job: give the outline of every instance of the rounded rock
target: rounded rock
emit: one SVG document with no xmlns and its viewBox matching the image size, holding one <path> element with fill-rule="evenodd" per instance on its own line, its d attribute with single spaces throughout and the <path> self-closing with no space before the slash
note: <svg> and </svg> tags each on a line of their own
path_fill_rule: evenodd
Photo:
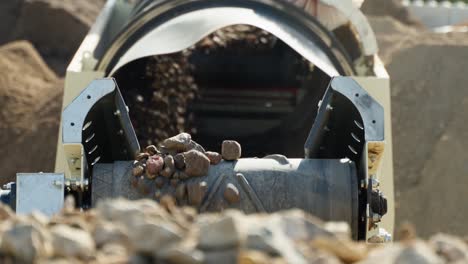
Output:
<svg viewBox="0 0 468 264">
<path fill-rule="evenodd" d="M 132 173 L 134 177 L 139 177 L 143 175 L 144 173 L 144 167 L 140 164 L 138 164 L 133 168 Z"/>
<path fill-rule="evenodd" d="M 186 147 L 185 151 L 196 150 L 201 152 L 204 153 L 206 152 L 204 148 L 199 144 L 196 142 L 192 140 L 191 140 L 189 144 Z"/>
<path fill-rule="evenodd" d="M 164 147 L 160 147 L 162 148 L 160 150 L 161 154 L 166 155 L 173 155 L 173 156 L 180 152 L 181 151 L 171 150 L 173 149 L 168 149 Z"/>
<path fill-rule="evenodd" d="M 175 162 L 173 156 L 169 155 L 164 158 L 164 164 L 165 168 L 170 168 L 172 170 L 176 169 L 175 168 Z"/>
<path fill-rule="evenodd" d="M 160 173 L 160 175 L 164 177 L 169 179 L 170 178 L 173 176 L 175 170 L 168 167 L 164 168 Z"/>
<path fill-rule="evenodd" d="M 151 156 L 147 153 L 139 153 L 138 155 L 137 153 L 136 160 L 141 161 L 149 158 Z"/>
<path fill-rule="evenodd" d="M 182 133 L 167 139 L 163 141 L 162 145 L 167 149 L 170 150 L 181 151 L 185 151 L 188 147 L 191 141 L 191 137 L 190 134 L 186 133 Z"/>
<path fill-rule="evenodd" d="M 185 158 L 183 154 L 181 153 L 180 153 L 174 156 L 174 164 L 177 169 L 183 170 L 185 167 Z"/>
<path fill-rule="evenodd" d="M 209 151 L 204 154 L 209 158 L 211 164 L 214 165 L 216 165 L 220 163 L 222 159 L 222 157 L 220 153 L 214 152 Z"/>
<path fill-rule="evenodd" d="M 169 155 L 164 158 L 164 169 L 160 172 L 161 176 L 168 178 L 171 178 L 173 175 L 175 171 L 175 167 L 174 160 L 173 156 Z"/>
<path fill-rule="evenodd" d="M 152 145 L 148 146 L 145 148 L 146 152 L 150 154 L 151 155 L 155 155 L 159 153 L 159 151 L 155 145 Z"/>
<path fill-rule="evenodd" d="M 157 177 L 155 180 L 156 187 L 160 189 L 161 188 L 165 185 L 167 180 L 163 177 Z"/>
<path fill-rule="evenodd" d="M 199 206 L 203 200 L 204 197 L 207 190 L 207 183 L 203 181 L 204 182 L 196 183 L 192 183 L 187 185 L 188 201 L 190 205 L 195 206 Z"/>
<path fill-rule="evenodd" d="M 176 198 L 178 202 L 181 202 L 185 200 L 186 199 L 187 191 L 187 187 L 185 183 L 181 183 L 176 187 L 175 194 Z"/>
<path fill-rule="evenodd" d="M 239 191 L 235 185 L 231 183 L 228 183 L 225 189 L 224 194 L 224 198 L 231 204 L 239 203 L 240 201 L 240 195 Z"/>
<path fill-rule="evenodd" d="M 241 146 L 238 142 L 231 140 L 224 140 L 222 144 L 222 158 L 225 160 L 229 161 L 233 161 L 239 159 L 241 156 Z"/>
<path fill-rule="evenodd" d="M 151 175 L 151 177 L 156 177 L 158 174 L 162 169 L 164 165 L 164 161 L 161 156 L 157 155 L 152 155 L 154 156 L 149 157 L 146 163 L 146 167 L 147 175 Z"/>
<path fill-rule="evenodd" d="M 54 248 L 54 254 L 62 257 L 66 257 L 70 258 L 75 257 L 85 259 L 93 256 L 96 247 L 95 242 L 90 233 L 89 233 L 84 230 L 61 224 L 51 227 L 51 233 L 53 238 L 52 241 Z"/>
<path fill-rule="evenodd" d="M 191 177 L 200 177 L 206 175 L 208 172 L 210 164 L 210 160 L 204 154 L 200 152 L 195 150 L 190 150 L 192 151 L 186 152 L 184 153 L 186 166 L 185 171 L 186 174 Z"/>
<path fill-rule="evenodd" d="M 1 250 L 3 254 L 9 255 L 15 257 L 17 262 L 24 263 L 34 263 L 38 261 L 38 259 L 49 257 L 52 253 L 53 249 L 52 247 L 50 233 L 44 228 L 38 225 L 31 223 L 20 223 L 13 225 L 2 233 L 2 241 Z"/>
<path fill-rule="evenodd" d="M 150 174 L 147 170 L 146 174 L 146 178 L 150 180 L 154 180 L 158 175 L 152 174 Z"/>
</svg>

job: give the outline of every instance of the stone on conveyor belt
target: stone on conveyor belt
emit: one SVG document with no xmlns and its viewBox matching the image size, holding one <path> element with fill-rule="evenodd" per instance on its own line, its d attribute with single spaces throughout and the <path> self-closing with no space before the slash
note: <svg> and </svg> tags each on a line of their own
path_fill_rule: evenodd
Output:
<svg viewBox="0 0 468 264">
<path fill-rule="evenodd" d="M 205 176 L 208 172 L 208 171 L 210 164 L 210 160 L 201 152 L 195 150 L 191 150 L 189 151 L 184 153 L 185 161 L 185 172 L 188 176 L 193 177 L 198 177 Z"/>
<path fill-rule="evenodd" d="M 224 140 L 222 144 L 222 156 L 224 160 L 232 161 L 235 160 L 239 159 L 241 156 L 241 146 L 238 142 L 230 140 Z"/>
</svg>

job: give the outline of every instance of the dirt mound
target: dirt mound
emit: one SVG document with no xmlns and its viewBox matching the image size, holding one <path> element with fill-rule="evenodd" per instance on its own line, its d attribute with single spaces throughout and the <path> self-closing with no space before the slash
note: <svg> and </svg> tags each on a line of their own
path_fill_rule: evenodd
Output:
<svg viewBox="0 0 468 264">
<path fill-rule="evenodd" d="M 43 0 L 1 0 L 0 5 L 0 16 L 2 20 L 0 27 L 0 44 L 19 39 L 26 39 L 30 41 L 13 42 L 0 48 L 0 80 L 0 142 L 1 146 L 0 151 L 0 184 L 12 180 L 17 172 L 53 171 L 54 167 L 56 146 L 62 99 L 63 83 L 55 74 L 64 75 L 66 66 L 86 34 L 105 1 Z"/>
<path fill-rule="evenodd" d="M 361 9 L 366 15 L 377 16 L 390 16 L 399 21 L 407 25 L 420 26 L 422 27 L 422 23 L 410 13 L 408 9 L 402 5 L 401 0 L 365 0 L 362 6 L 361 5 Z"/>
<path fill-rule="evenodd" d="M 342 223 L 325 223 L 299 210 L 292 210 L 268 214 L 253 214 L 247 215 L 235 210 L 226 211 L 220 214 L 197 214 L 193 208 L 185 207 L 181 208 L 174 206 L 174 201 L 169 198 L 163 198 L 160 205 L 149 200 L 129 201 L 121 199 L 102 201 L 97 208 L 85 213 L 73 210 L 72 203 L 68 202 L 62 213 L 49 219 L 38 212 L 28 216 L 16 216 L 6 207 L 0 205 L 0 234 L 2 238 L 0 245 L 0 261 L 7 263 L 19 262 L 32 263 L 58 262 L 91 263 L 259 263 L 399 263 L 466 263 L 468 259 L 468 246 L 462 239 L 442 234 L 437 235 L 426 241 L 415 239 L 410 230 L 405 230 L 406 237 L 404 241 L 384 246 L 375 246 L 353 242 L 349 238 L 349 227 Z"/>
<path fill-rule="evenodd" d="M 18 171 L 28 172 L 43 171 L 53 171 L 55 152 L 60 114 L 63 84 L 47 66 L 29 42 L 19 41 L 0 47 L 0 72 L 9 74 L 0 74 L 0 133 L 0 153 L 1 183 L 11 180 Z"/>
<path fill-rule="evenodd" d="M 0 25 L 0 44 L 15 40 L 28 40 L 34 45 L 52 68 L 61 75 L 64 75 L 66 66 L 88 31 L 104 2 L 103 0 L 95 1 L 53 0 L 3 0 L 0 4 L 0 17 L 2 17 L 2 25 Z"/>
<path fill-rule="evenodd" d="M 426 237 L 437 231 L 447 232 L 455 234 L 468 234 L 468 227 L 463 224 L 468 213 L 460 209 L 459 195 L 464 192 L 463 187 L 468 185 L 468 178 L 461 172 L 466 170 L 466 142 L 468 128 L 463 120 L 467 112 L 468 90 L 463 87 L 468 81 L 466 70 L 468 66 L 468 39 L 464 33 L 437 34 L 408 27 L 388 17 L 370 19 L 376 33 L 380 47 L 380 54 L 391 77 L 392 94 L 393 135 L 395 171 L 396 211 L 397 226 L 406 220 L 416 224 L 421 235 Z"/>
</svg>

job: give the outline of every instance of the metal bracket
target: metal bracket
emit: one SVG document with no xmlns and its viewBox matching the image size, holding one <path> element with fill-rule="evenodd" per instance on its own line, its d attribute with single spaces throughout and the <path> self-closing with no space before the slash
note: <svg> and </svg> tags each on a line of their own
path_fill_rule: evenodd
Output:
<svg viewBox="0 0 468 264">
<path fill-rule="evenodd" d="M 88 173 L 97 162 L 112 162 L 116 160 L 131 160 L 140 148 L 134 130 L 131 124 L 127 108 L 120 92 L 114 79 L 113 78 L 94 80 L 83 92 L 68 105 L 63 112 L 62 121 L 62 138 L 65 155 L 68 163 L 68 167 L 72 181 L 79 181 L 81 187 L 84 187 L 87 179 L 89 178 Z"/>
<path fill-rule="evenodd" d="M 360 165 L 364 146 L 366 142 L 376 141 L 380 142 L 384 140 L 384 108 L 350 77 L 334 77 L 331 82 L 319 106 L 318 114 L 305 144 L 305 152 L 307 158 L 348 158 Z"/>
<path fill-rule="evenodd" d="M 354 162 L 358 170 L 358 180 L 361 184 L 359 200 L 359 239 L 367 239 L 373 230 L 378 230 L 378 223 L 383 214 L 371 211 L 381 205 L 372 204 L 380 199 L 371 199 L 373 190 L 373 183 L 369 181 L 378 170 L 384 151 L 384 108 L 375 100 L 355 81 L 350 77 L 334 77 L 331 82 L 320 104 L 317 116 L 305 145 L 306 158 L 316 158 L 320 159 L 331 158 L 348 158 Z M 378 215 L 379 219 L 374 221 L 373 217 Z"/>
</svg>

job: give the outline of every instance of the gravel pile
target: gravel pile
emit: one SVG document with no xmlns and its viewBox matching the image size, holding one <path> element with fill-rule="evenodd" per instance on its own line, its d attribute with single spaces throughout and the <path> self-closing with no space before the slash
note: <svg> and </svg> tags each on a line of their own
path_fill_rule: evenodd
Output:
<svg viewBox="0 0 468 264">
<path fill-rule="evenodd" d="M 417 240 L 409 233 L 404 241 L 385 246 L 369 245 L 354 242 L 349 239 L 349 227 L 342 223 L 325 223 L 299 210 L 291 210 L 270 214 L 258 214 L 246 215 L 236 210 L 228 210 L 218 214 L 197 214 L 194 209 L 187 207 L 176 207 L 172 198 L 164 197 L 160 204 L 149 200 L 130 201 L 122 199 L 100 201 L 96 209 L 84 212 L 73 210 L 73 202 L 68 199 L 62 212 L 49 219 L 40 213 L 17 216 L 8 208 L 0 205 L 0 262 L 5 263 L 191 263 L 292 263 L 296 264 L 305 263 L 466 263 L 468 259 L 468 247 L 464 241 L 455 237 L 439 234 L 426 241 Z"/>
<path fill-rule="evenodd" d="M 216 31 L 203 39 L 195 45 L 181 52 L 171 54 L 154 56 L 148 59 L 144 67 L 146 81 L 140 86 L 133 86 L 122 91 L 127 104 L 131 110 L 130 116 L 141 145 L 159 144 L 163 140 L 171 135 L 186 132 L 193 134 L 197 133 L 194 113 L 188 110 L 189 106 L 200 94 L 199 88 L 195 82 L 195 66 L 190 60 L 193 53 L 200 52 L 206 55 L 215 53 L 244 54 L 254 54 L 260 51 L 272 51 L 277 39 L 273 35 L 263 30 L 248 25 L 234 25 Z"/>
<path fill-rule="evenodd" d="M 122 91 L 128 106 L 131 110 L 130 113 L 131 119 L 141 145 L 148 145 L 160 143 L 164 139 L 172 135 L 180 133 L 185 131 L 193 133 L 192 127 L 193 115 L 187 112 L 187 106 L 196 96 L 198 89 L 192 76 L 192 72 L 193 68 L 188 61 L 190 51 L 160 56 L 155 56 L 147 60 L 145 69 L 145 73 L 148 85 L 141 87 L 133 87 Z"/>
<path fill-rule="evenodd" d="M 194 48 L 201 48 L 206 54 L 228 50 L 231 52 L 247 54 L 251 53 L 255 53 L 261 50 L 268 50 L 273 48 L 276 43 L 277 39 L 275 36 L 268 32 L 258 28 L 247 25 L 234 25 L 216 31 L 199 42 Z"/>
</svg>

